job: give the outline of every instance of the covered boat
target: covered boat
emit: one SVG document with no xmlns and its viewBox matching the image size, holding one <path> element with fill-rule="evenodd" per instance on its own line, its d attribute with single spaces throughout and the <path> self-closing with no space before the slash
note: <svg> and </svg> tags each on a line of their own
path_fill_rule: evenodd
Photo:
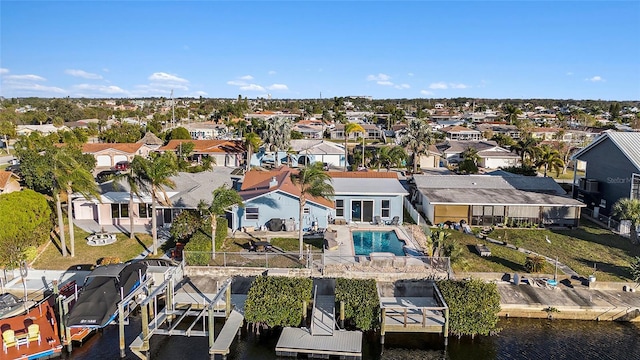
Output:
<svg viewBox="0 0 640 360">
<path fill-rule="evenodd" d="M 121 299 L 136 289 L 145 279 L 147 267 L 146 262 L 131 262 L 122 264 L 115 264 L 98 267 L 87 276 L 77 301 L 67 316 L 66 327 L 75 327 L 101 328 L 109 324 L 117 316 L 117 306 Z"/>
<path fill-rule="evenodd" d="M 27 312 L 36 302 L 30 301 L 24 302 L 16 296 L 10 293 L 6 293 L 1 295 L 0 296 L 0 319 L 8 318 L 14 316 L 23 314 Z"/>
</svg>

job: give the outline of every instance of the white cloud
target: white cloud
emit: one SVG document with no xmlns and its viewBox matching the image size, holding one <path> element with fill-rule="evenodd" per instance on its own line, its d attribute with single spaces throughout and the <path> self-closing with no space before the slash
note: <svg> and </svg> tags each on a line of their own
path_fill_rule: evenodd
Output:
<svg viewBox="0 0 640 360">
<path fill-rule="evenodd" d="M 442 82 L 436 82 L 438 83 L 433 83 L 429 85 L 429 88 L 432 89 L 447 89 L 448 87 L 448 85 L 446 83 Z"/>
<path fill-rule="evenodd" d="M 411 73 L 411 72 L 407 74 L 408 76 L 413 77 L 414 75 L 414 73 Z"/>
<path fill-rule="evenodd" d="M 386 82 L 390 80 L 391 78 L 390 76 L 382 73 L 380 73 L 376 75 L 368 75 L 367 77 L 367 81 L 377 81 L 378 83 L 381 82 Z"/>
<path fill-rule="evenodd" d="M 49 86 L 45 86 L 38 84 L 16 83 L 14 83 L 7 87 L 13 90 L 32 91 L 52 93 L 58 93 L 56 94 L 67 93 L 64 89 L 57 87 Z"/>
<path fill-rule="evenodd" d="M 255 84 L 249 84 L 240 87 L 240 90 L 249 91 L 259 91 L 264 92 L 266 91 L 265 88 L 259 85 Z"/>
<path fill-rule="evenodd" d="M 381 81 L 383 80 L 375 82 L 379 85 L 388 86 L 392 86 L 394 85 L 393 82 L 389 81 Z"/>
<path fill-rule="evenodd" d="M 285 84 L 273 84 L 269 86 L 268 85 L 267 89 L 272 90 L 289 90 L 288 86 Z"/>
<path fill-rule="evenodd" d="M 175 75 L 162 72 L 156 72 L 151 75 L 150 75 L 148 79 L 152 81 L 168 82 L 179 83 L 188 83 L 189 81 L 185 79 L 179 77 Z"/>
<path fill-rule="evenodd" d="M 244 81 L 230 80 L 231 81 L 227 81 L 228 86 L 229 85 L 236 86 L 243 86 L 248 84 Z"/>
<path fill-rule="evenodd" d="M 103 68 L 102 71 L 105 72 L 109 72 L 109 69 L 107 68 Z"/>
<path fill-rule="evenodd" d="M 103 85 L 87 84 L 79 84 L 72 87 L 76 90 L 96 92 L 103 94 L 127 94 L 127 91 L 117 86 L 113 85 L 107 86 Z"/>
<path fill-rule="evenodd" d="M 431 91 L 426 90 L 422 90 L 421 89 L 420 94 L 425 95 L 433 95 L 435 94 Z"/>
<path fill-rule="evenodd" d="M 5 79 L 10 80 L 32 81 L 46 81 L 46 79 L 40 76 L 31 74 L 28 74 L 24 75 L 9 75 L 5 77 Z"/>
<path fill-rule="evenodd" d="M 83 70 L 75 69 L 68 69 L 64 71 L 67 74 L 75 77 L 79 77 L 87 79 L 102 79 L 102 76 L 97 74 L 87 72 Z"/>
<path fill-rule="evenodd" d="M 451 83 L 449 84 L 450 88 L 457 89 L 465 89 L 471 87 L 465 84 L 459 83 Z"/>
<path fill-rule="evenodd" d="M 247 81 L 255 79 L 254 78 L 254 77 L 250 75 L 244 75 L 246 76 L 242 76 L 238 79 L 244 80 L 248 80 Z"/>
<path fill-rule="evenodd" d="M 276 73 L 277 72 L 273 70 L 269 70 L 271 71 L 268 71 L 268 75 L 275 75 Z"/>
<path fill-rule="evenodd" d="M 209 94 L 203 91 L 197 91 L 193 94 L 196 96 L 206 96 Z"/>
<path fill-rule="evenodd" d="M 604 82 L 605 80 L 600 76 L 593 76 L 593 77 L 585 79 L 585 81 L 596 82 Z"/>
<path fill-rule="evenodd" d="M 400 89 L 409 89 L 410 87 L 410 85 L 405 83 L 403 84 L 395 85 L 395 88 Z"/>
<path fill-rule="evenodd" d="M 9 70 L 5 68 L 0 68 L 0 74 L 4 74 L 9 73 Z"/>
</svg>

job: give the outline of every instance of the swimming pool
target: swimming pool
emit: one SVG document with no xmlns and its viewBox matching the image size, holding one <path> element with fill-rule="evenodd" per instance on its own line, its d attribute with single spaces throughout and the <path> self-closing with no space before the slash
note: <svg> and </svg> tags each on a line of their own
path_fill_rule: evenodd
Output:
<svg viewBox="0 0 640 360">
<path fill-rule="evenodd" d="M 368 255 L 373 252 L 389 252 L 399 256 L 406 256 L 402 247 L 406 244 L 399 239 L 394 231 L 352 231 L 352 237 L 355 251 L 355 255 Z"/>
</svg>

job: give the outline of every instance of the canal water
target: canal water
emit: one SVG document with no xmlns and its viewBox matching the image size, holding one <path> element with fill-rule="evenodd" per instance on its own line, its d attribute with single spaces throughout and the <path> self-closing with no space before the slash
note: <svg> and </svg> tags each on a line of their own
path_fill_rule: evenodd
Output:
<svg viewBox="0 0 640 360">
<path fill-rule="evenodd" d="M 565 359 L 588 360 L 592 359 L 631 360 L 640 360 L 640 325 L 627 323 L 556 320 L 518 319 L 511 318 L 500 320 L 501 332 L 494 336 L 460 340 L 451 337 L 448 347 L 444 349 L 442 338 L 432 335 L 406 334 L 387 334 L 385 348 L 381 349 L 378 338 L 365 339 L 363 346 L 363 359 L 382 360 L 414 360 L 522 359 Z M 207 339 L 203 337 L 179 337 L 153 336 L 151 343 L 151 360 L 197 359 L 208 359 Z M 228 359 L 259 360 L 268 360 L 277 359 L 274 349 L 278 339 L 278 333 L 257 335 L 243 331 L 241 339 L 233 344 Z M 76 347 L 71 355 L 65 355 L 66 359 L 82 360 L 105 359 L 119 359 L 118 332 L 117 326 L 110 326 L 101 333 L 96 334 L 80 347 Z M 131 343 L 140 330 L 139 319 L 134 319 L 126 332 L 127 344 Z M 127 350 L 126 359 L 134 360 L 138 358 Z M 221 328 L 222 323 L 216 323 L 217 330 Z"/>
</svg>

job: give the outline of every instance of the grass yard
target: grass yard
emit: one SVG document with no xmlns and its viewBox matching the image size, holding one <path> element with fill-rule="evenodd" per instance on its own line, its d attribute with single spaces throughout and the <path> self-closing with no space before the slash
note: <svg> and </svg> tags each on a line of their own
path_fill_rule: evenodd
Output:
<svg viewBox="0 0 640 360">
<path fill-rule="evenodd" d="M 633 246 L 628 239 L 621 237 L 586 220 L 581 220 L 581 227 L 572 230 L 524 229 L 495 229 L 489 237 L 554 258 L 557 256 L 560 262 L 565 264 L 581 275 L 586 277 L 594 273 L 594 263 L 596 267 L 596 277 L 602 281 L 627 281 L 632 280 L 629 268 L 630 262 L 634 256 L 640 256 L 640 246 Z M 454 271 L 461 271 L 522 272 L 526 256 L 521 252 L 453 231 L 452 235 L 463 247 L 463 261 L 453 265 Z M 472 247 L 478 243 L 483 243 L 488 246 L 492 253 L 491 257 L 483 258 L 476 254 Z M 546 263 L 543 273 L 552 273 L 554 269 L 552 265 Z M 552 243 L 546 242 L 546 235 Z"/>
<path fill-rule="evenodd" d="M 129 260 L 137 256 L 145 250 L 145 247 L 150 248 L 152 244 L 152 239 L 151 235 L 145 234 L 136 234 L 136 239 L 131 240 L 126 234 L 117 233 L 117 239 L 116 243 L 104 246 L 88 246 L 85 239 L 90 234 L 75 226 L 75 257 L 63 257 L 59 239 L 52 240 L 47 245 L 43 245 L 43 250 L 34 262 L 32 266 L 39 269 L 49 269 L 64 270 L 77 265 L 96 265 L 97 261 L 104 257 L 116 257 L 123 261 Z M 67 232 L 66 237 L 67 249 L 71 248 Z"/>
</svg>

